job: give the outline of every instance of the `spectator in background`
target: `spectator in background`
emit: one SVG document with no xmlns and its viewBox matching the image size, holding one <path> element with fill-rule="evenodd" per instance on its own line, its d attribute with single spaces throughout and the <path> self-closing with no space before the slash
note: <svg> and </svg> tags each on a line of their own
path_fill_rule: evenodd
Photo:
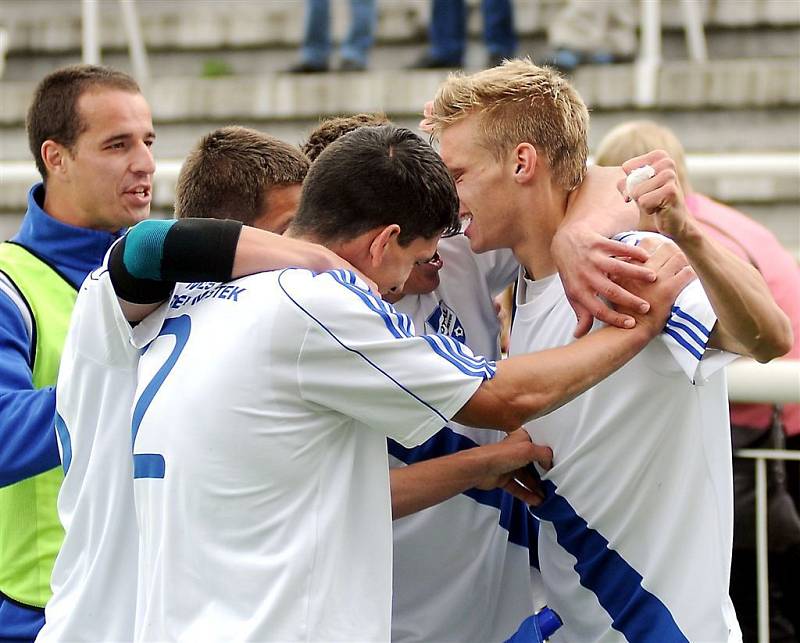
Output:
<svg viewBox="0 0 800 643">
<path fill-rule="evenodd" d="M 121 230 L 150 216 L 151 182 L 155 167 L 151 146 L 155 138 L 149 106 L 132 77 L 105 67 L 78 65 L 57 70 L 40 81 L 27 115 L 27 130 L 31 152 L 43 180 L 29 190 L 27 212 L 15 237 L 0 245 L 0 502 L 0 640 L 33 640 L 44 623 L 44 606 L 51 596 L 50 577 L 64 535 L 56 511 L 56 498 L 63 477 L 54 429 L 56 380 L 65 336 L 79 286 L 90 271 L 97 267 Z"/>
<path fill-rule="evenodd" d="M 462 67 L 466 42 L 467 10 L 464 0 L 433 0 L 429 30 L 430 48 L 411 67 L 428 69 Z M 511 58 L 516 54 L 517 40 L 514 30 L 513 11 L 511 0 L 482 0 L 481 5 L 485 43 L 488 50 L 487 67 L 499 66 L 503 59 Z"/>
<path fill-rule="evenodd" d="M 636 48 L 636 8 L 632 0 L 569 0 L 568 3 L 550 24 L 548 28 L 548 42 L 552 52 L 542 63 L 557 69 L 563 73 L 569 73 L 582 64 L 608 64 L 633 60 Z"/>
<path fill-rule="evenodd" d="M 300 62 L 289 69 L 290 73 L 315 73 L 329 71 L 329 59 L 332 48 L 330 33 L 330 0 L 307 0 L 304 34 Z M 350 26 L 348 34 L 341 48 L 340 71 L 362 71 L 366 69 L 370 50 L 373 44 L 376 15 L 375 0 L 350 0 Z"/>
<path fill-rule="evenodd" d="M 694 191 L 689 180 L 682 145 L 670 130 L 652 121 L 632 121 L 618 126 L 609 132 L 598 146 L 596 161 L 598 165 L 613 166 L 653 149 L 663 149 L 675 160 L 679 182 L 684 193 L 687 207 L 706 233 L 760 271 L 777 303 L 791 320 L 795 340 L 786 358 L 800 359 L 800 268 L 771 232 L 745 215 Z M 769 526 L 771 613 L 771 640 L 776 641 L 794 641 L 800 632 L 800 517 L 787 491 L 783 462 L 776 461 L 770 465 L 769 488 Z M 756 639 L 756 594 L 754 518 L 754 468 L 751 461 L 735 459 L 734 463 L 735 525 L 731 585 L 731 593 L 746 641 Z M 784 447 L 784 434 L 796 440 L 800 432 L 800 405 L 790 404 L 781 409 L 765 404 L 730 404 L 733 448 Z M 644 219 L 641 223 L 647 229 L 653 224 Z"/>
</svg>

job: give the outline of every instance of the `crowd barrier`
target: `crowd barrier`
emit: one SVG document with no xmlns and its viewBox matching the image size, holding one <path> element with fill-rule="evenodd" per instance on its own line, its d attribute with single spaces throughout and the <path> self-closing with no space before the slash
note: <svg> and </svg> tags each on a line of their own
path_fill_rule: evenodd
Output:
<svg viewBox="0 0 800 643">
<path fill-rule="evenodd" d="M 781 404 L 790 403 L 800 403 L 800 360 L 776 360 L 767 364 L 759 364 L 750 360 L 740 359 L 728 367 L 728 388 L 731 401 Z M 755 469 L 756 541 L 757 595 L 758 643 L 769 643 L 769 613 L 767 523 L 767 460 L 787 460 L 800 461 L 800 451 L 769 449 L 741 449 L 734 452 L 734 457 L 753 460 Z"/>
</svg>

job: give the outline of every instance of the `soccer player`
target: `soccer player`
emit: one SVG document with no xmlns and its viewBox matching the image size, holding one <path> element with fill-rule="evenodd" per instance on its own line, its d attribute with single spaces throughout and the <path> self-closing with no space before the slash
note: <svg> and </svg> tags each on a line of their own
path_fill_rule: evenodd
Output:
<svg viewBox="0 0 800 643">
<path fill-rule="evenodd" d="M 454 416 L 461 422 L 511 431 L 532 415 L 548 411 L 576 395 L 624 363 L 661 328 L 673 298 L 693 276 L 678 252 L 666 247 L 653 256 L 659 278 L 647 289 L 653 311 L 637 317 L 635 329 L 604 328 L 561 350 L 494 363 L 473 355 L 465 346 L 443 335 L 414 336 L 410 320 L 376 297 L 353 272 L 288 270 L 263 273 L 222 285 L 192 284 L 178 288 L 160 312 L 164 319 L 157 337 L 140 359 L 133 419 L 135 496 L 140 527 L 139 592 L 136 633 L 137 640 L 204 637 L 267 640 L 388 640 L 390 633 L 391 587 L 391 507 L 385 439 L 388 435 L 408 446 L 423 442 Z M 399 291 L 415 262 L 430 261 L 442 232 L 459 228 L 457 198 L 451 178 L 435 151 L 408 130 L 385 127 L 358 129 L 332 144 L 313 165 L 303 187 L 299 210 L 288 232 L 292 237 L 322 243 L 363 271 L 384 294 Z"/>
<path fill-rule="evenodd" d="M 134 632 L 138 538 L 133 493 L 130 442 L 130 406 L 135 388 L 138 353 L 130 338 L 143 336 L 156 321 L 153 317 L 132 329 L 127 320 L 138 320 L 169 295 L 176 281 L 225 280 L 259 270 L 299 265 L 318 270 L 350 265 L 320 246 L 247 229 L 239 236 L 241 225 L 230 221 L 150 221 L 136 228 L 112 250 L 103 267 L 92 273 L 82 288 L 67 338 L 58 388 L 56 423 L 65 475 L 58 500 L 59 517 L 67 533 L 54 567 L 52 582 L 54 593 L 46 608 L 46 621 L 38 640 L 132 640 Z M 176 212 L 186 218 L 195 208 L 197 216 L 241 219 L 274 231 L 283 231 L 296 206 L 297 195 L 308 168 L 308 161 L 296 148 L 258 131 L 229 126 L 206 135 L 188 156 L 181 171 L 176 192 Z M 236 248 L 237 265 L 219 256 Z M 148 243 L 163 236 L 163 244 Z M 126 247 L 130 265 L 125 267 Z"/>
<path fill-rule="evenodd" d="M 278 234 L 283 234 L 297 209 L 302 185 L 309 167 L 309 161 L 296 147 L 260 131 L 238 126 L 227 126 L 212 131 L 203 137 L 185 159 L 177 182 L 175 200 L 175 215 L 179 218 L 187 217 L 229 219 Z"/>
<path fill-rule="evenodd" d="M 497 456 L 497 443 L 504 436 L 496 431 L 471 428 L 453 421 L 419 446 L 408 448 L 393 440 L 388 440 L 392 502 L 394 552 L 392 627 L 392 641 L 462 640 L 467 641 L 505 641 L 544 599 L 534 594 L 529 565 L 537 563 L 535 548 L 537 521 L 527 510 L 526 499 L 512 477 L 506 490 L 522 497 L 516 499 L 503 490 L 484 486 L 485 468 L 481 462 Z M 499 360 L 498 336 L 500 328 L 493 297 L 514 280 L 519 267 L 510 249 L 500 249 L 480 254 L 471 253 L 468 238 L 458 235 L 440 240 L 434 260 L 415 266 L 401 292 L 389 294 L 384 298 L 412 319 L 416 333 L 434 332 L 452 337 L 480 355 Z M 600 184 L 585 185 L 569 206 L 571 215 L 583 215 L 592 227 L 604 224 L 603 219 L 625 218 L 614 180 L 601 172 Z M 324 120 L 301 147 L 313 162 L 334 140 L 353 129 L 389 123 L 383 114 L 361 114 Z M 480 597 L 475 597 L 475 587 L 487 588 Z"/>
<path fill-rule="evenodd" d="M 714 348 L 766 359 L 785 353 L 791 337 L 787 321 L 757 274 L 701 234 L 685 210 L 671 160 L 660 152 L 626 162 L 626 173 L 644 164 L 653 165 L 655 176 L 628 194 L 688 256 L 700 279 L 679 295 L 663 333 L 625 367 L 560 409 L 525 425 L 533 439 L 553 447 L 554 467 L 543 475 L 547 498 L 534 512 L 540 518 L 539 559 L 548 603 L 565 621 L 553 640 L 734 641 L 739 629 L 727 594 L 731 544 L 731 474 L 725 381 L 720 367 L 733 357 Z M 517 284 L 516 314 L 511 337 L 511 354 L 575 345 L 569 325 L 572 314 L 550 250 L 554 234 L 562 224 L 570 192 L 581 182 L 586 167 L 588 111 L 577 93 L 558 73 L 520 59 L 471 76 L 453 75 L 438 89 L 430 118 L 440 142 L 441 155 L 456 180 L 462 211 L 471 221 L 465 232 L 475 252 L 511 247 L 521 266 Z M 663 237 L 656 237 L 653 259 L 673 244 Z M 632 244 L 642 241 L 642 232 L 617 237 Z"/>
</svg>

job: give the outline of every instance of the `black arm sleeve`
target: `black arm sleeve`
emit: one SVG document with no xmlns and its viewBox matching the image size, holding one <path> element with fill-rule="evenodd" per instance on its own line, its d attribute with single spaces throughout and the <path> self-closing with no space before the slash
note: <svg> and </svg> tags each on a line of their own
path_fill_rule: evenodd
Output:
<svg viewBox="0 0 800 643">
<path fill-rule="evenodd" d="M 239 221 L 208 219 L 181 219 L 175 222 L 145 221 L 132 228 L 125 237 L 112 248 L 108 263 L 111 280 L 117 295 L 124 300 L 139 304 L 156 303 L 167 298 L 176 282 L 217 281 L 230 281 L 237 246 L 242 226 Z"/>
</svg>

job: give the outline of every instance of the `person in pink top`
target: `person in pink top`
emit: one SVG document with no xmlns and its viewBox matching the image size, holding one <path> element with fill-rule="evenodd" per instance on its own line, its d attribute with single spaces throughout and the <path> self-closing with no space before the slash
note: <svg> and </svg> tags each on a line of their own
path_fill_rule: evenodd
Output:
<svg viewBox="0 0 800 643">
<path fill-rule="evenodd" d="M 614 166 L 654 149 L 663 149 L 675 160 L 678 177 L 688 209 L 709 235 L 759 270 L 777 303 L 790 318 L 794 335 L 793 346 L 785 358 L 800 359 L 800 265 L 767 228 L 732 208 L 693 191 L 687 172 L 683 147 L 671 131 L 655 122 L 643 120 L 623 123 L 610 131 L 598 145 L 595 162 L 602 166 Z M 800 641 L 800 535 L 800 489 L 795 462 L 789 466 L 775 460 L 770 467 L 768 521 L 770 570 L 770 633 L 772 641 Z M 734 548 L 731 577 L 731 594 L 746 641 L 756 641 L 756 582 L 754 540 L 754 467 L 750 460 L 734 460 L 734 497 L 735 509 Z M 782 408 L 766 404 L 737 404 L 730 406 L 733 448 L 800 448 L 800 404 L 787 404 Z M 649 229 L 653 223 L 641 219 L 640 228 Z"/>
</svg>

